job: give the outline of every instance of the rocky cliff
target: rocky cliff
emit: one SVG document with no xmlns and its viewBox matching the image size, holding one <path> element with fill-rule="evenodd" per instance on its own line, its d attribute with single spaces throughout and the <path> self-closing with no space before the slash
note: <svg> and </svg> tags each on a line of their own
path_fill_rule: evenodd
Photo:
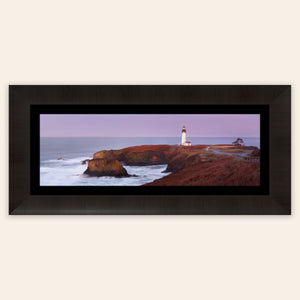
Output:
<svg viewBox="0 0 300 300">
<path fill-rule="evenodd" d="M 230 145 L 214 145 L 213 148 L 229 152 L 225 153 L 217 154 L 207 150 L 211 146 L 207 145 L 197 145 L 188 147 L 165 145 L 144 145 L 125 148 L 120 150 L 101 151 L 97 152 L 93 155 L 93 159 L 88 162 L 88 168 L 84 173 L 93 176 L 129 176 L 122 165 L 141 166 L 163 164 L 167 164 L 166 172 L 171 172 L 173 173 L 146 185 L 247 185 L 260 185 L 260 167 L 259 163 L 250 162 L 235 157 L 231 154 L 238 152 L 254 151 L 258 150 L 255 146 L 250 149 L 241 147 L 237 149 Z"/>
</svg>

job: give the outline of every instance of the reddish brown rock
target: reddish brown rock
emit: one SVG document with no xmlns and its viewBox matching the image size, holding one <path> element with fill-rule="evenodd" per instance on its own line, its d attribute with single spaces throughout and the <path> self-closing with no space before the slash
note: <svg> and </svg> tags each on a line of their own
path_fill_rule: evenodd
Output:
<svg viewBox="0 0 300 300">
<path fill-rule="evenodd" d="M 197 145 L 188 147 L 184 147 L 175 145 L 144 145 L 125 148 L 120 150 L 100 151 L 93 155 L 93 160 L 89 161 L 89 169 L 84 173 L 94 176 L 129 176 L 121 164 L 136 166 L 141 166 L 163 164 L 167 164 L 166 172 L 173 173 L 146 185 L 181 186 L 186 185 L 209 186 L 248 186 L 260 184 L 260 163 L 247 161 L 231 156 L 225 154 L 227 148 L 232 152 L 236 149 L 231 145 Z M 223 150 L 224 154 L 217 154 L 207 150 L 208 147 L 219 150 Z M 241 146 L 238 150 L 254 150 L 259 151 L 257 147 L 251 147 Z M 107 166 L 111 163 L 113 167 Z"/>
<path fill-rule="evenodd" d="M 88 167 L 86 171 L 83 173 L 86 175 L 98 177 L 103 176 L 125 177 L 126 177 L 130 176 L 125 169 L 120 161 L 116 160 L 109 160 L 101 158 L 102 159 L 97 159 L 89 160 L 88 163 Z"/>
<path fill-rule="evenodd" d="M 173 146 L 163 145 L 148 145 L 150 146 L 144 145 L 146 146 L 138 146 L 126 148 L 120 150 L 100 151 L 94 154 L 92 158 L 103 158 L 111 160 L 111 159 L 115 159 L 120 161 L 126 165 L 143 166 L 150 165 L 167 164 L 168 160 L 166 157 L 166 153 L 168 149 Z"/>
<path fill-rule="evenodd" d="M 259 149 L 255 149 L 250 155 L 250 156 L 259 157 L 260 157 L 260 150 Z"/>
<path fill-rule="evenodd" d="M 232 157 L 228 157 L 213 161 L 197 164 L 193 166 L 187 167 L 177 172 L 175 172 L 158 180 L 145 184 L 145 186 L 260 186 L 260 164 L 256 162 L 250 162 L 236 159 Z"/>
</svg>

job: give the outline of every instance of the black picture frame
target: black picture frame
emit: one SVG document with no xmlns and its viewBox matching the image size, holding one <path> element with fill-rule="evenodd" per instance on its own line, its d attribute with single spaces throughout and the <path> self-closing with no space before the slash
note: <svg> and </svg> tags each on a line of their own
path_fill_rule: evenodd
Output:
<svg viewBox="0 0 300 300">
<path fill-rule="evenodd" d="M 201 86 L 192 85 L 178 86 L 63 86 L 27 86 L 15 85 L 9 87 L 9 135 L 10 139 L 9 176 L 10 185 L 9 204 L 9 213 L 14 215 L 33 214 L 231 214 L 291 214 L 291 86 L 287 85 Z M 33 172 L 39 168 L 39 127 L 37 115 L 42 112 L 62 112 L 69 113 L 73 110 L 94 111 L 99 107 L 112 111 L 125 113 L 127 108 L 135 108 L 141 113 L 145 111 L 165 112 L 169 110 L 175 111 L 178 106 L 188 113 L 200 106 L 207 112 L 258 112 L 263 116 L 261 125 L 261 175 L 264 180 L 260 187 L 220 187 L 197 190 L 174 187 L 142 190 L 134 187 L 109 189 L 69 187 L 40 187 L 36 180 L 37 174 Z"/>
<path fill-rule="evenodd" d="M 267 195 L 269 192 L 269 105 L 162 105 L 88 105 L 30 105 L 30 125 L 31 147 L 30 154 L 31 158 L 30 179 L 30 193 L 33 195 Z M 133 112 L 136 114 L 192 114 L 198 113 L 205 114 L 251 114 L 260 115 L 260 155 L 261 173 L 259 186 L 118 186 L 117 188 L 114 186 L 40 186 L 40 115 L 45 114 L 123 114 L 129 114 Z"/>
</svg>

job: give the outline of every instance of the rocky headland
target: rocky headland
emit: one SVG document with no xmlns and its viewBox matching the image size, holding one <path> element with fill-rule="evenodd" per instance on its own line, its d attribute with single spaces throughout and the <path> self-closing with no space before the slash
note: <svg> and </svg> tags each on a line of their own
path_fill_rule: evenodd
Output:
<svg viewBox="0 0 300 300">
<path fill-rule="evenodd" d="M 130 147 L 118 150 L 101 151 L 94 153 L 93 159 L 88 161 L 88 167 L 84 174 L 91 176 L 105 176 L 126 177 L 131 176 L 127 172 L 124 166 L 141 166 L 166 164 L 167 168 L 164 172 L 172 173 L 162 178 L 146 184 L 148 186 L 187 186 L 191 185 L 202 186 L 254 186 L 260 184 L 260 166 L 259 159 L 260 153 L 259 149 L 255 147 L 224 145 L 197 145 L 188 147 L 173 145 L 145 145 Z"/>
</svg>

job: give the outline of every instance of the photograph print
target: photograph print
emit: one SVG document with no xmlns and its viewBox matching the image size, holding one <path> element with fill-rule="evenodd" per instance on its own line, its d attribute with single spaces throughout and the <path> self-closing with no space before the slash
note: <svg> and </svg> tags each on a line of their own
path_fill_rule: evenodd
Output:
<svg viewBox="0 0 300 300">
<path fill-rule="evenodd" d="M 40 186 L 155 186 L 170 186 L 228 187 L 232 186 L 247 187 L 260 186 L 260 114 L 152 114 L 40 114 Z"/>
</svg>

